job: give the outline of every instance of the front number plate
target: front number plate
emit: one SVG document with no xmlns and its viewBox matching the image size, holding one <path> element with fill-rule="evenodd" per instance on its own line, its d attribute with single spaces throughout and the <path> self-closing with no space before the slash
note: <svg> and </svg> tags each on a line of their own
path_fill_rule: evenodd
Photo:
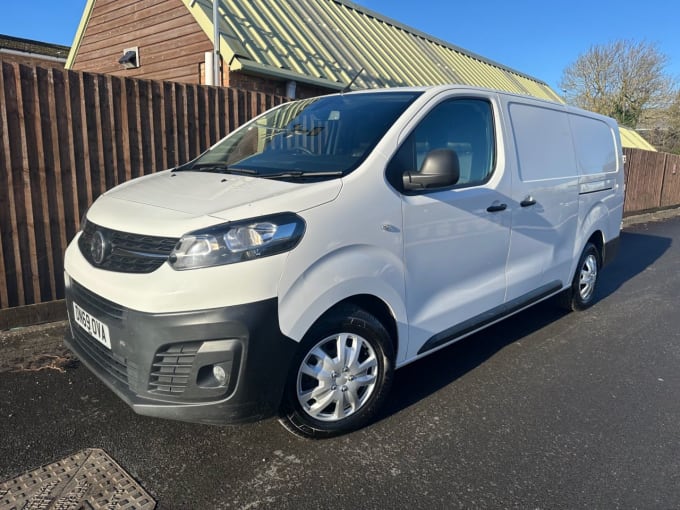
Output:
<svg viewBox="0 0 680 510">
<path fill-rule="evenodd" d="M 75 322 L 91 336 L 109 349 L 111 349 L 110 335 L 108 326 L 91 315 L 74 302 L 73 301 L 74 316 Z"/>
</svg>

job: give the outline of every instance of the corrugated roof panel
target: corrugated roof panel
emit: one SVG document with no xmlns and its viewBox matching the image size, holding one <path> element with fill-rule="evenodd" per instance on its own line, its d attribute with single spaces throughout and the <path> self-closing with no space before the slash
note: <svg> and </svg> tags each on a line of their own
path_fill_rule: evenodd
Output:
<svg viewBox="0 0 680 510">
<path fill-rule="evenodd" d="M 243 24 L 243 19 L 234 14 L 239 11 L 237 7 L 239 3 L 228 0 L 225 2 L 220 2 L 223 6 L 220 31 L 224 31 L 225 23 L 229 32 L 233 33 L 233 37 L 237 39 L 241 42 L 241 48 L 234 49 L 234 54 L 240 54 L 244 50 L 250 57 L 260 61 L 264 60 L 252 43 L 252 41 L 247 29 Z M 205 10 L 204 14 L 211 22 L 212 18 L 212 13 Z M 205 9 L 209 9 L 209 5 L 198 4 Z M 213 34 L 209 33 L 210 40 L 213 41 Z M 228 45 L 231 45 L 231 38 L 227 40 Z"/>
<path fill-rule="evenodd" d="M 488 77 L 489 81 L 493 84 L 492 88 L 500 90 L 513 91 L 517 89 L 517 84 L 508 78 L 508 76 L 505 72 L 498 68 L 490 65 L 480 66 L 480 67 Z"/>
<path fill-rule="evenodd" d="M 466 56 L 457 52 L 455 52 L 454 56 L 458 62 L 462 69 L 464 69 L 466 74 L 469 85 L 473 85 L 484 86 L 488 87 L 490 84 L 485 80 L 483 75 L 480 75 L 479 70 L 475 66 L 471 65 L 470 59 Z"/>
<path fill-rule="evenodd" d="M 526 93 L 521 81 L 519 80 L 519 76 L 518 76 L 514 73 L 503 70 L 504 74 L 508 80 L 512 83 L 513 90 L 520 91 L 522 92 L 520 93 Z"/>
<path fill-rule="evenodd" d="M 344 56 L 352 64 L 351 68 L 347 70 L 349 81 L 363 66 L 367 72 L 363 74 L 362 79 L 369 75 L 376 76 L 380 76 L 380 64 L 377 56 L 375 52 L 366 53 L 356 50 L 364 46 L 357 42 L 358 35 L 355 32 L 359 30 L 347 30 L 347 24 L 340 12 L 340 9 L 330 9 L 324 1 L 320 6 L 315 2 L 309 2 L 309 10 L 317 16 L 321 24 L 315 26 L 319 33 L 323 34 L 325 30 L 332 32 L 339 43 L 336 47 L 330 48 L 330 52 L 334 55 Z M 383 82 L 377 86 L 386 86 Z"/>
<path fill-rule="evenodd" d="M 318 54 L 318 57 L 326 59 L 333 68 L 338 80 L 346 79 L 344 71 L 341 67 L 341 62 L 347 62 L 347 51 L 337 51 L 341 48 L 348 49 L 347 41 L 344 36 L 320 9 L 313 7 L 311 4 L 294 1 L 288 2 L 291 9 L 291 13 L 294 13 L 299 21 L 300 34 L 307 39 L 307 43 L 323 48 L 323 52 Z"/>
<path fill-rule="evenodd" d="M 349 81 L 361 66 L 366 70 L 357 81 L 357 85 L 366 87 L 423 85 L 445 83 L 461 83 L 536 95 L 553 99 L 544 89 L 544 84 L 429 36 L 345 0 L 281 0 L 277 2 L 227 0 L 227 17 L 231 17 L 230 26 L 243 40 L 252 60 L 256 64 L 294 70 L 308 76 L 341 83 Z"/>
<path fill-rule="evenodd" d="M 368 87 L 372 87 L 389 85 L 389 78 L 384 68 L 384 64 L 380 60 L 380 55 L 375 51 L 366 52 L 365 48 L 370 46 L 363 37 L 360 31 L 356 25 L 348 25 L 347 18 L 343 16 L 342 5 L 338 8 L 334 8 L 331 2 L 317 0 L 320 16 L 325 19 L 327 24 L 337 29 L 339 37 L 347 48 L 360 58 L 361 64 L 373 80 L 368 82 L 366 77 L 361 77 Z"/>
<path fill-rule="evenodd" d="M 324 23 L 310 17 L 310 9 L 306 9 L 300 2 L 294 1 L 281 2 L 280 9 L 289 23 L 296 24 L 296 32 L 300 36 L 301 42 L 309 56 L 310 60 L 314 61 L 316 66 L 325 72 L 320 73 L 320 77 L 339 83 L 343 81 L 344 74 L 342 69 L 338 65 L 338 60 L 330 48 L 329 44 L 324 36 L 330 30 L 319 30 L 319 23 Z"/>
<path fill-rule="evenodd" d="M 418 37 L 399 28 L 380 22 L 380 26 L 384 36 L 392 45 L 386 49 L 393 66 L 403 68 L 407 77 L 405 85 L 423 85 L 427 83 L 441 83 L 443 78 L 440 69 L 437 68 L 435 60 L 428 57 L 424 52 Z"/>
<path fill-rule="evenodd" d="M 470 85 L 482 86 L 492 88 L 492 84 L 490 83 L 485 75 L 481 70 L 476 60 L 467 55 L 458 52 L 454 52 L 460 66 L 466 71 Z M 446 51 L 446 48 L 438 47 L 442 51 Z"/>
<path fill-rule="evenodd" d="M 341 8 L 333 11 L 328 11 L 330 15 L 338 14 L 336 19 L 339 25 L 343 27 L 346 35 L 352 39 L 352 44 L 356 47 L 371 48 L 371 55 L 377 75 L 380 76 L 389 83 L 395 80 L 399 74 L 399 68 L 390 64 L 383 49 L 380 42 L 376 39 L 371 29 L 366 22 L 365 16 L 357 15 L 355 10 L 351 12 L 347 9 Z M 347 30 L 347 27 L 355 27 L 357 30 Z"/>
<path fill-rule="evenodd" d="M 540 86 L 539 84 L 535 82 L 519 76 L 520 83 L 521 82 L 525 89 L 525 94 L 532 95 L 543 99 L 547 99 L 554 100 L 553 98 L 547 96 L 544 90 Z"/>
<path fill-rule="evenodd" d="M 468 82 L 468 85 L 488 86 L 490 85 L 485 79 L 483 75 L 480 75 L 479 70 L 474 64 L 472 60 L 467 56 L 458 52 L 452 52 L 454 57 L 457 61 L 460 68 L 464 70 L 466 74 Z M 445 51 L 445 49 L 440 47 L 440 51 Z"/>
<path fill-rule="evenodd" d="M 321 41 L 320 50 L 324 56 L 331 62 L 335 62 L 336 68 L 336 72 L 342 76 L 344 84 L 349 82 L 354 75 L 362 66 L 354 53 L 353 49 L 348 47 L 341 31 L 336 26 L 332 29 L 326 30 L 320 30 L 318 34 L 319 41 Z M 306 18 L 303 22 L 319 24 L 325 23 L 318 9 L 308 9 L 303 13 Z"/>
<path fill-rule="evenodd" d="M 287 52 L 284 45 L 283 51 L 278 52 L 277 57 L 284 62 L 282 67 L 292 69 L 302 69 L 302 72 L 317 77 L 324 77 L 328 79 L 334 79 L 334 73 L 328 67 L 326 59 L 317 58 L 315 47 L 309 44 L 308 38 L 300 37 L 299 44 L 295 44 L 292 40 L 288 43 L 293 43 Z M 268 27 L 271 37 L 274 37 L 275 30 L 274 26 L 276 17 L 270 10 L 259 8 L 260 2 L 246 3 L 253 14 L 262 16 L 259 26 L 264 26 Z M 284 14 L 283 10 L 279 9 L 279 16 Z"/>
<path fill-rule="evenodd" d="M 283 60 L 286 50 L 285 45 L 281 44 L 279 40 L 275 17 L 271 16 L 267 11 L 262 2 L 251 2 L 248 14 L 250 15 L 253 28 L 252 30 L 258 41 L 263 51 L 272 65 L 281 68 L 287 67 Z M 260 27 L 257 30 L 253 27 Z"/>
<path fill-rule="evenodd" d="M 418 39 L 417 43 L 420 48 L 421 53 L 430 61 L 438 61 L 440 64 L 439 68 L 442 70 L 442 73 L 449 82 L 454 75 L 456 79 L 455 83 L 466 84 L 467 74 L 458 61 L 453 53 L 441 53 L 438 49 L 436 45 L 433 45 L 422 39 Z"/>
<path fill-rule="evenodd" d="M 634 148 L 657 152 L 657 150 L 638 133 L 631 129 L 623 127 L 619 127 L 621 138 L 622 146 L 628 148 Z"/>
<path fill-rule="evenodd" d="M 465 56 L 466 60 L 477 77 L 486 87 L 494 89 L 504 89 L 500 85 L 497 78 L 493 72 L 493 68 L 487 64 L 482 63 L 472 57 Z"/>
<path fill-rule="evenodd" d="M 413 43 L 416 49 L 420 54 L 412 60 L 414 68 L 417 72 L 418 65 L 422 62 L 437 62 L 437 77 L 431 81 L 433 84 L 454 83 L 464 83 L 464 81 L 456 69 L 451 62 L 438 53 L 436 45 L 421 37 L 415 36 L 408 34 L 402 30 L 401 32 L 405 34 Z"/>
<path fill-rule="evenodd" d="M 490 88 L 496 88 L 495 84 L 489 75 L 488 69 L 486 69 L 487 65 L 485 64 L 479 65 L 482 63 L 473 57 L 463 54 L 463 59 L 465 63 L 469 68 L 471 73 L 475 76 L 476 80 L 483 86 Z"/>
<path fill-rule="evenodd" d="M 383 22 L 373 24 L 380 28 L 381 36 L 389 43 L 384 49 L 386 56 L 391 66 L 398 70 L 401 78 L 399 85 L 422 85 L 428 83 L 441 83 L 444 78 L 435 61 L 425 57 L 416 37 L 400 29 L 395 29 Z"/>
<path fill-rule="evenodd" d="M 514 91 L 521 91 L 522 87 L 520 83 L 515 79 L 515 75 L 501 69 L 493 67 L 495 68 L 492 68 L 494 73 L 498 78 L 501 90 Z"/>
<path fill-rule="evenodd" d="M 359 15 L 354 11 L 358 22 L 369 37 L 372 44 L 370 47 L 379 52 L 381 56 L 381 60 L 384 64 L 388 75 L 390 84 L 399 85 L 411 83 L 415 83 L 418 79 L 411 68 L 407 65 L 395 65 L 394 61 L 396 56 L 393 48 L 400 48 L 400 56 L 403 56 L 407 50 L 408 45 L 398 42 L 394 38 L 398 36 L 398 31 L 392 30 L 386 30 L 385 24 L 381 22 L 376 22 L 364 15 Z M 426 74 L 429 70 L 425 68 L 421 70 Z"/>
<path fill-rule="evenodd" d="M 544 91 L 548 97 L 553 98 L 554 101 L 564 103 L 564 100 L 552 89 L 548 86 L 542 83 L 541 87 Z"/>
<path fill-rule="evenodd" d="M 302 33 L 300 24 L 293 21 L 290 15 L 291 11 L 290 7 L 286 5 L 286 2 L 267 2 L 269 16 L 274 25 L 280 27 L 277 31 L 283 38 L 283 44 L 281 50 L 281 55 L 289 68 L 294 69 L 302 74 L 311 74 L 307 61 L 313 53 L 313 49 L 309 45 L 309 39 L 306 34 Z"/>
</svg>

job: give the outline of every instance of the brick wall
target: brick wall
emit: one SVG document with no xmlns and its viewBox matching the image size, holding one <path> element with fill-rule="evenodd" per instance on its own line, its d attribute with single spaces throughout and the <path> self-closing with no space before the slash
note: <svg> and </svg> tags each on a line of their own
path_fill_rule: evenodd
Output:
<svg viewBox="0 0 680 510">
<path fill-rule="evenodd" d="M 286 91 L 287 81 L 260 76 L 250 75 L 239 72 L 228 72 L 225 78 L 225 86 L 280 96 L 286 96 Z M 331 93 L 336 91 L 331 89 L 309 85 L 303 83 L 297 82 L 296 91 L 296 99 L 302 99 L 324 95 Z"/>
</svg>

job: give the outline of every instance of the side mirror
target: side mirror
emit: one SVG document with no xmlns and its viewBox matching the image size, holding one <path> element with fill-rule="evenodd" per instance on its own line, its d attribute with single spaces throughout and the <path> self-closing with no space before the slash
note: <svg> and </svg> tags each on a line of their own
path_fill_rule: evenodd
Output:
<svg viewBox="0 0 680 510">
<path fill-rule="evenodd" d="M 460 173 L 459 162 L 458 157 L 455 151 L 448 149 L 437 149 L 428 153 L 421 167 L 420 171 L 416 173 L 408 171 L 404 172 L 402 177 L 404 190 L 413 191 L 428 189 L 446 188 L 454 185 L 458 182 Z"/>
</svg>

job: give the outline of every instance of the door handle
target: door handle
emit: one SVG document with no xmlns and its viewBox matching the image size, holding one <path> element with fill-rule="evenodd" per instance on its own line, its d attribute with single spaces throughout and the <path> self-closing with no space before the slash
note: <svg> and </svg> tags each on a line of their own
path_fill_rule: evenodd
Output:
<svg viewBox="0 0 680 510">
<path fill-rule="evenodd" d="M 531 206 L 536 204 L 536 200 L 530 195 L 520 202 L 521 207 L 526 207 Z"/>
<path fill-rule="evenodd" d="M 507 204 L 503 203 L 494 203 L 486 209 L 489 212 L 499 212 L 504 210 L 507 208 Z"/>
</svg>

